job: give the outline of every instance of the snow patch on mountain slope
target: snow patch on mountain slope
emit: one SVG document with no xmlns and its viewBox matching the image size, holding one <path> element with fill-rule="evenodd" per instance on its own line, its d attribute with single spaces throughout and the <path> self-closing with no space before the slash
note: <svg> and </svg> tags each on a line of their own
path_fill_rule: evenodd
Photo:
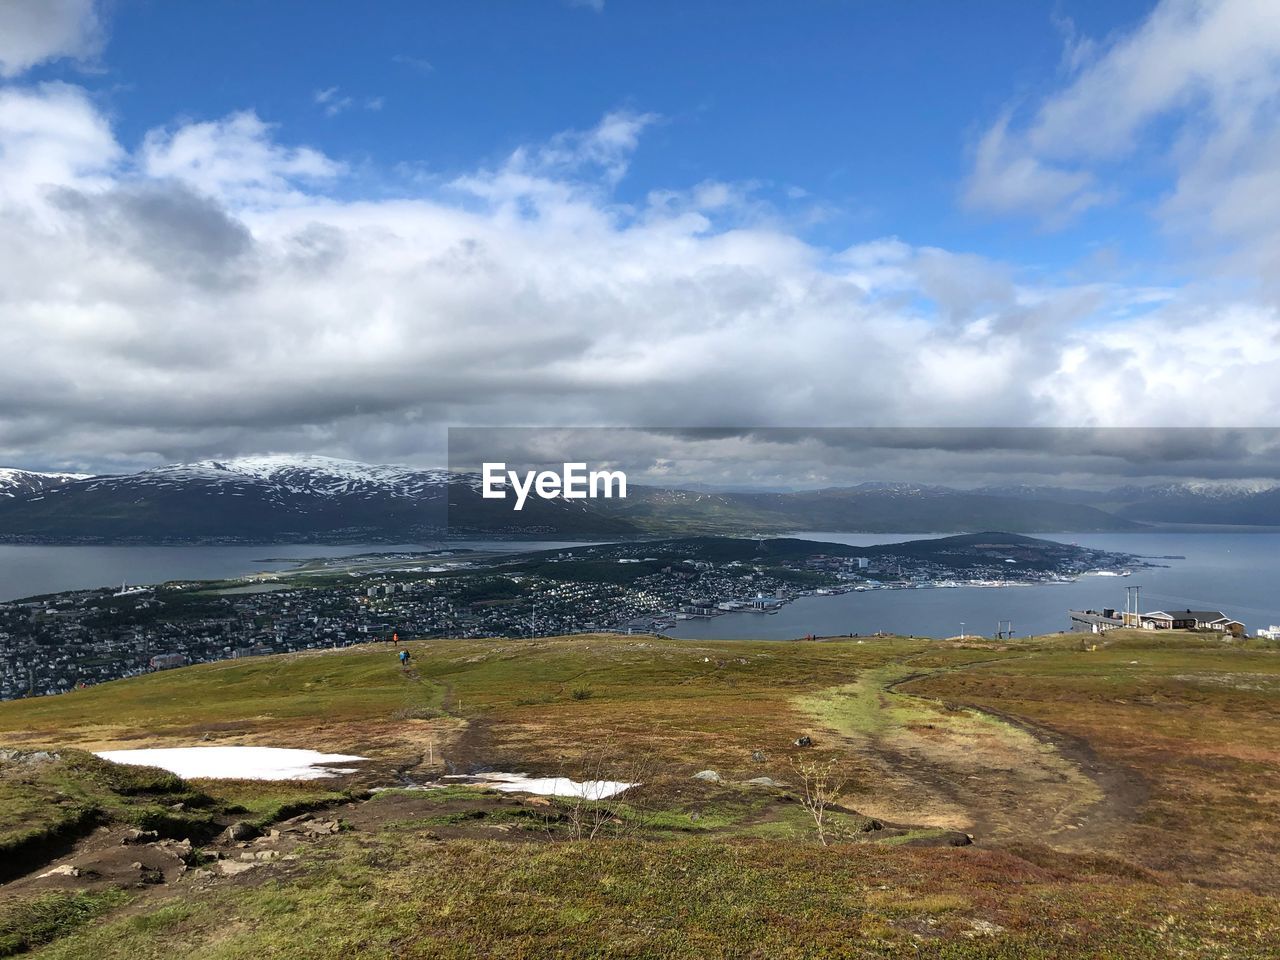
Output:
<svg viewBox="0 0 1280 960">
<path fill-rule="evenodd" d="M 35 494 L 68 482 L 85 479 L 90 475 L 67 473 L 29 471 L 16 468 L 0 467 L 0 497 L 14 497 Z"/>
<path fill-rule="evenodd" d="M 1178 482 L 1148 486 L 1119 488 L 1113 493 L 1130 497 L 1198 497 L 1210 499 L 1231 499 L 1256 495 L 1280 488 L 1280 481 L 1269 479 L 1247 479 L 1243 480 L 1215 480 Z"/>
</svg>

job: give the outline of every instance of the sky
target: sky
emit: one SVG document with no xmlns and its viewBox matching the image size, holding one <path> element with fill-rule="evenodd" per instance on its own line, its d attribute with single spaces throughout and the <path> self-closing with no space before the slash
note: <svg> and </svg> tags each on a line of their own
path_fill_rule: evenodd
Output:
<svg viewBox="0 0 1280 960">
<path fill-rule="evenodd" d="M 1255 0 L 945 3 L 528 0 L 524 2 L 195 2 L 191 0 L 0 0 L 0 465 L 107 473 L 202 457 L 297 452 L 427 466 L 444 462 L 448 426 L 832 427 L 1274 427 L 1280 396 L 1280 19 Z"/>
</svg>

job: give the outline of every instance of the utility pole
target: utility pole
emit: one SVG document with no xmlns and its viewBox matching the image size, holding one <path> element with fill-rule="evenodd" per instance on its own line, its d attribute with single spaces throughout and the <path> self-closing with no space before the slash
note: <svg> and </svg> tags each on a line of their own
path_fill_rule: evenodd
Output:
<svg viewBox="0 0 1280 960">
<path fill-rule="evenodd" d="M 1126 586 L 1126 607 L 1125 626 L 1141 627 L 1141 607 L 1140 596 L 1141 586 Z"/>
</svg>

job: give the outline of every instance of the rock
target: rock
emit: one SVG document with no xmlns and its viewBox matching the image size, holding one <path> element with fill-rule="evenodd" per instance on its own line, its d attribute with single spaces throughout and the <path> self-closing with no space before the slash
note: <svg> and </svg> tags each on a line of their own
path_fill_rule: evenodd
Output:
<svg viewBox="0 0 1280 960">
<path fill-rule="evenodd" d="M 38 875 L 37 879 L 56 877 L 80 877 L 81 873 L 80 869 L 71 864 L 62 864 L 44 873 Z"/>
<path fill-rule="evenodd" d="M 226 860 L 219 860 L 216 865 L 217 871 L 224 876 L 236 875 L 252 869 L 257 866 L 257 862 L 250 862 Z"/>
<path fill-rule="evenodd" d="M 302 829 L 310 835 L 317 836 L 330 835 L 338 833 L 341 828 L 338 820 L 311 820 L 301 825 Z"/>
<path fill-rule="evenodd" d="M 794 741 L 793 745 L 797 747 L 811 747 L 813 744 L 811 737 L 807 735 L 803 735 Z"/>
<path fill-rule="evenodd" d="M 694 779 L 717 783 L 723 782 L 723 778 L 715 771 L 711 770 L 703 770 L 693 775 Z"/>
<path fill-rule="evenodd" d="M 783 786 L 768 776 L 762 776 L 751 779 L 745 782 L 751 785 L 766 787 L 778 787 Z"/>
<path fill-rule="evenodd" d="M 552 806 L 553 804 L 551 800 L 545 797 L 535 796 L 529 798 L 525 801 L 528 805 L 546 807 Z"/>
<path fill-rule="evenodd" d="M 228 826 L 221 835 L 220 839 L 230 842 L 239 842 L 251 840 L 259 835 L 260 831 L 252 825 L 243 821 L 238 821 Z"/>
<path fill-rule="evenodd" d="M 125 845 L 144 844 L 153 842 L 159 839 L 159 835 L 157 831 L 153 830 L 148 830 L 132 829 L 127 831 L 122 838 L 121 845 Z"/>
<path fill-rule="evenodd" d="M 172 840 L 165 840 L 155 844 L 156 848 L 161 850 L 173 856 L 184 864 L 190 863 L 194 856 L 193 846 L 189 838 L 178 841 Z"/>
<path fill-rule="evenodd" d="M 973 919 L 969 921 L 970 931 L 964 931 L 963 935 L 968 937 L 989 936 L 994 936 L 1005 931 L 1006 928 L 994 922 L 982 919 Z"/>
<path fill-rule="evenodd" d="M 763 751 L 757 750 L 752 752 L 751 758 L 753 762 L 760 763 L 766 762 L 766 756 Z"/>
<path fill-rule="evenodd" d="M 258 851 L 244 851 L 239 856 L 239 862 L 260 861 L 268 861 L 276 859 L 280 856 L 279 851 L 273 850 L 262 850 Z"/>
</svg>

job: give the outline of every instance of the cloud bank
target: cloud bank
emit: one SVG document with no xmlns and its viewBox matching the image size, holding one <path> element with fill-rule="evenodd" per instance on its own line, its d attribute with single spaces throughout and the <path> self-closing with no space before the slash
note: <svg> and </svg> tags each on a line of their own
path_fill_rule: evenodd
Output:
<svg viewBox="0 0 1280 960">
<path fill-rule="evenodd" d="M 1275 422 L 1280 371 L 1280 319 L 1271 300 L 1062 280 L 968 253 L 873 236 L 840 250 L 818 246 L 744 184 L 679 185 L 624 204 L 617 191 L 656 116 L 623 109 L 440 185 L 364 192 L 360 174 L 248 110 L 173 124 L 126 144 L 95 100 L 78 85 L 13 83 L 0 87 L 0 463 L 112 469 L 201 456 L 297 450 L 380 461 L 440 463 L 446 424 L 744 426 L 929 425 L 1267 425 Z M 1009 204 L 1041 213 L 1105 202 L 1106 183 L 1058 158 L 1072 128 L 1103 108 L 1092 73 L 1142 58 L 1121 44 L 1095 57 L 1028 127 L 1002 120 L 989 162 Z M 1135 92 L 1110 145 L 1079 146 L 1084 160 L 1106 159 L 1167 97 Z M 1242 230 L 1217 203 L 1207 214 L 1180 191 L 1209 160 L 1187 164 L 1167 207 Z M 2 61 L 20 65 L 80 48 L 65 38 Z M 1164 4 L 1151 19 L 1168 32 L 1190 17 L 1182 4 Z M 1261 170 L 1271 134 L 1264 129 L 1249 143 Z M 1235 89 L 1258 77 L 1241 65 Z"/>
</svg>

